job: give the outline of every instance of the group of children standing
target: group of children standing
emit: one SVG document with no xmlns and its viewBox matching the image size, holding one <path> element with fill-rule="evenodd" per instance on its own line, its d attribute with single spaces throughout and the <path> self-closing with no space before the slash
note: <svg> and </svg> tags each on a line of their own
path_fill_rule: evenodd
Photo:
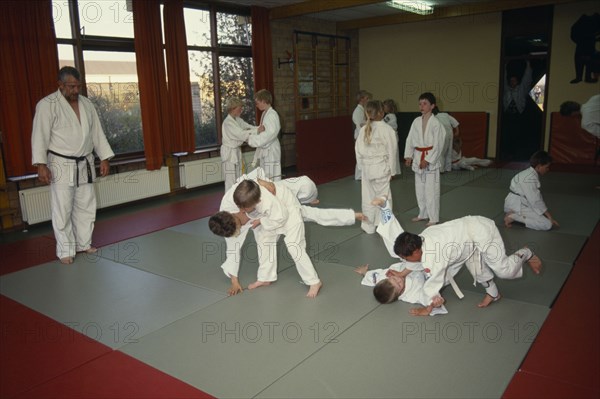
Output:
<svg viewBox="0 0 600 399">
<path fill-rule="evenodd" d="M 306 251 L 304 222 L 311 221 L 326 226 L 342 226 L 361 221 L 361 227 L 367 234 L 380 233 L 391 255 L 402 259 L 400 266 L 389 270 L 369 272 L 366 265 L 356 270 L 375 285 L 374 293 L 379 302 L 386 303 L 400 299 L 419 303 L 425 306 L 410 312 L 417 315 L 445 313 L 439 291 L 444 285 L 453 283 L 452 277 L 465 262 L 477 282 L 486 288 L 486 296 L 479 306 L 484 307 L 500 298 L 492 272 L 503 278 L 521 277 L 523 264 L 527 262 L 535 273 L 540 273 L 541 261 L 526 247 L 508 257 L 494 222 L 486 218 L 470 216 L 436 226 L 439 221 L 440 195 L 440 174 L 453 168 L 450 143 L 458 139 L 458 121 L 437 109 L 435 95 L 424 92 L 419 98 L 420 116 L 413 121 L 406 142 L 404 156 L 406 163 L 415 172 L 415 188 L 419 210 L 413 221 L 428 220 L 426 230 L 419 236 L 405 232 L 393 215 L 390 181 L 394 175 L 401 173 L 398 150 L 396 106 L 393 100 L 377 101 L 366 91 L 359 92 L 353 118 L 355 125 L 356 177 L 361 180 L 362 212 L 346 209 L 323 209 L 305 205 L 318 203 L 316 185 L 306 176 L 281 180 L 280 150 L 277 135 L 280 129 L 278 114 L 271 108 L 272 96 L 262 89 L 255 97 L 256 105 L 263 113 L 259 127 L 241 121 L 241 101 L 233 99 L 228 102 L 228 115 L 223 124 L 223 143 L 222 152 L 226 191 L 219 212 L 209 219 L 209 226 L 213 233 L 225 237 L 228 256 L 221 268 L 231 280 L 230 296 L 243 291 L 238 279 L 240 250 L 248 231 L 252 229 L 259 248 L 259 267 L 256 281 L 247 287 L 251 289 L 270 284 L 277 279 L 276 246 L 281 234 L 304 283 L 309 287 L 307 296 L 312 298 L 318 294 L 322 284 Z M 505 225 L 509 228 L 514 221 L 523 223 L 530 228 L 545 230 L 558 225 L 550 214 L 541 197 L 538 176 L 548 172 L 551 160 L 547 153 L 540 151 L 532 156 L 530 168 L 514 177 L 505 204 Z M 465 246 L 443 265 L 424 257 L 426 246 L 438 245 L 444 239 L 454 243 L 461 241 Z M 240 175 L 241 145 L 245 141 L 257 149 L 255 159 L 261 166 L 248 175 Z M 493 259 L 486 252 L 490 244 L 502 255 Z M 406 291 L 407 284 L 412 286 L 410 293 Z"/>
<path fill-rule="evenodd" d="M 384 197 L 391 202 L 390 180 L 395 175 L 401 173 L 398 151 L 398 138 L 395 101 L 391 100 L 380 101 L 371 99 L 371 94 L 361 90 L 357 95 L 358 104 L 353 114 L 353 120 L 356 126 L 355 136 L 356 140 L 355 146 L 357 165 L 357 170 L 362 172 L 356 178 L 362 180 L 363 212 L 367 217 L 374 215 L 368 222 L 363 222 L 363 230 L 370 234 L 374 233 L 377 222 L 376 214 L 370 204 L 373 198 Z M 440 172 L 451 171 L 451 141 L 458 133 L 458 121 L 446 113 L 438 113 L 435 96 L 431 93 L 423 93 L 419 98 L 419 109 L 422 115 L 414 120 L 409 131 L 404 152 L 406 166 L 411 167 L 415 174 L 415 188 L 419 211 L 413 221 L 428 220 L 427 226 L 439 223 L 440 181 Z M 364 121 L 359 118 L 362 112 Z"/>
</svg>

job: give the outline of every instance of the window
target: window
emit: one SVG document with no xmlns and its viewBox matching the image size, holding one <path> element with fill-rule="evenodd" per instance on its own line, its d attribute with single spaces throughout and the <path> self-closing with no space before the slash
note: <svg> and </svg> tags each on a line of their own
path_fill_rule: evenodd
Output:
<svg viewBox="0 0 600 399">
<path fill-rule="evenodd" d="M 136 153 L 144 150 L 136 61 L 134 45 L 133 17 L 129 0 L 100 1 L 96 0 L 52 0 L 53 14 L 58 46 L 60 66 L 73 65 L 81 71 L 85 88 L 81 90 L 95 105 L 108 140 L 117 155 Z M 192 104 L 194 119 L 196 147 L 213 147 L 219 144 L 221 123 L 225 116 L 224 104 L 229 97 L 236 96 L 247 103 L 242 116 L 248 122 L 253 124 L 257 121 L 253 98 L 253 75 L 251 43 L 251 23 L 249 10 L 229 6 L 200 4 L 190 0 L 184 10 L 184 19 L 188 49 Z"/>
<path fill-rule="evenodd" d="M 85 84 L 84 94 L 94 103 L 107 138 L 114 152 L 118 155 L 143 152 L 143 142 L 136 62 L 133 39 L 133 24 L 132 11 L 127 9 L 127 0 L 99 1 L 81 0 L 69 2 L 62 0 L 53 0 L 53 13 L 58 45 L 59 63 L 60 67 L 68 65 L 77 67 L 82 73 L 82 80 Z M 76 19 L 69 13 L 73 10 L 78 10 Z M 71 32 L 77 32 L 74 38 Z M 80 41 L 80 48 L 75 44 Z"/>
<path fill-rule="evenodd" d="M 184 8 L 184 16 L 188 49 L 188 55 L 196 140 L 196 146 L 200 148 L 218 145 L 222 120 L 226 117 L 225 101 L 231 97 L 238 97 L 246 103 L 241 117 L 249 123 L 254 124 L 256 120 L 256 112 L 253 99 L 253 76 L 251 44 L 251 25 L 250 16 L 237 11 L 222 11 L 214 7 L 204 8 L 191 8 Z M 210 28 L 214 18 L 216 30 Z"/>
<path fill-rule="evenodd" d="M 83 51 L 86 76 L 87 96 L 94 103 L 100 120 L 108 140 L 115 154 L 138 152 L 143 150 L 143 139 L 135 53 L 129 52 Z"/>
</svg>

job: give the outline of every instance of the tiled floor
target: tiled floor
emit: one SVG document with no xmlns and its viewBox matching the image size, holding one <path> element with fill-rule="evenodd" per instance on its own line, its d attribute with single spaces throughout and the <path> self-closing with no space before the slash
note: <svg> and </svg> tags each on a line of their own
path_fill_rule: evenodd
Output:
<svg viewBox="0 0 600 399">
<path fill-rule="evenodd" d="M 32 375 L 14 351 L 2 359 L 1 397 L 149 397 L 195 397 L 206 393 L 220 398 L 275 397 L 357 397 L 500 397 L 520 366 L 547 317 L 580 252 L 600 217 L 600 176 L 552 173 L 542 178 L 542 190 L 561 228 L 548 232 L 533 232 L 517 225 L 508 230 L 502 226 L 502 205 L 510 177 L 519 171 L 506 169 L 454 172 L 441 176 L 441 221 L 476 213 L 496 220 L 509 252 L 526 244 L 542 258 L 546 267 L 539 277 L 529 271 L 518 281 L 498 281 L 504 299 L 484 310 L 475 306 L 484 291 L 473 286 L 469 274 L 461 273 L 457 279 L 466 297 L 459 301 L 451 290 L 444 290 L 449 312 L 446 316 L 416 318 L 409 315 L 410 304 L 379 305 L 352 269 L 365 262 L 381 268 L 393 263 L 378 236 L 364 234 L 358 226 L 329 228 L 307 224 L 308 251 L 325 286 L 317 298 L 310 301 L 286 249 L 279 250 L 279 279 L 274 285 L 227 298 L 228 281 L 219 267 L 225 256 L 224 240 L 209 233 L 206 217 L 219 205 L 214 190 L 182 200 L 104 218 L 96 227 L 95 240 L 104 245 L 96 256 L 79 256 L 73 266 L 63 266 L 42 256 L 29 257 L 24 267 L 9 266 L 0 278 L 3 311 L 2 323 L 11 334 L 3 333 L 3 350 L 21 337 L 31 333 L 14 314 L 33 313 L 77 331 L 77 342 L 97 344 L 86 356 L 72 357 L 68 366 L 48 372 L 53 359 L 71 348 L 57 351 L 50 335 L 38 334 L 37 346 L 54 348 L 22 354 L 35 362 L 40 353 L 51 359 L 40 363 L 40 371 Z M 416 213 L 413 173 L 406 170 L 392 181 L 395 213 L 406 230 L 419 233 L 425 224 L 409 222 Z M 349 177 L 319 186 L 321 207 L 360 207 L 360 183 Z M 251 235 L 242 251 L 241 282 L 247 284 L 254 280 L 257 266 L 256 247 Z M 70 376 L 85 381 L 74 388 Z M 35 239 L 47 245 L 48 238 L 41 236 Z M 122 377 L 131 372 L 131 382 Z"/>
</svg>

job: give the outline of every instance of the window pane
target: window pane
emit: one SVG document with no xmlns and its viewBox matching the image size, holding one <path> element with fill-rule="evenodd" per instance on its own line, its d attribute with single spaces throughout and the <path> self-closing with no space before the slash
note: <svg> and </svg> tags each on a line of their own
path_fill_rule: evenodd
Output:
<svg viewBox="0 0 600 399">
<path fill-rule="evenodd" d="M 529 94 L 539 108 L 543 111 L 544 99 L 545 95 L 546 75 L 543 75 L 530 91 Z"/>
<path fill-rule="evenodd" d="M 118 37 L 134 38 L 133 27 L 133 13 L 127 9 L 127 0 L 97 1 L 99 0 L 80 0 L 78 3 L 79 15 L 82 35 L 88 35 Z"/>
<path fill-rule="evenodd" d="M 134 53 L 85 51 L 84 55 L 86 78 L 85 76 L 88 97 L 95 105 L 106 136 L 115 154 L 143 151 L 143 143 L 136 60 Z"/>
<path fill-rule="evenodd" d="M 184 9 L 184 17 L 186 33 L 186 37 L 188 46 L 210 46 L 211 41 L 210 34 L 210 26 L 209 11 L 185 8 Z"/>
<path fill-rule="evenodd" d="M 58 46 L 59 65 L 59 69 L 65 66 L 75 66 L 74 59 L 74 47 L 71 45 L 64 45 L 60 44 Z"/>
<path fill-rule="evenodd" d="M 256 109 L 254 103 L 252 58 L 248 57 L 225 57 L 223 56 L 219 58 L 220 80 L 220 87 L 221 99 L 223 103 L 229 98 L 236 97 L 244 101 L 245 105 L 243 110 L 242 117 L 245 121 L 251 124 L 256 124 Z M 227 111 L 223 105 L 223 116 L 225 116 Z"/>
<path fill-rule="evenodd" d="M 196 144 L 197 148 L 209 145 L 214 145 L 218 144 L 215 117 L 214 83 L 213 74 L 212 56 L 210 52 L 192 51 L 188 51 L 190 72 L 190 78 L 192 94 L 192 104 L 194 116 L 194 121 Z"/>
<path fill-rule="evenodd" d="M 219 44 L 232 45 L 244 45 L 251 46 L 251 30 L 252 32 L 251 20 L 249 16 L 221 13 L 217 13 L 217 35 Z"/>
<path fill-rule="evenodd" d="M 70 23 L 70 17 L 68 3 L 66 0 L 53 0 L 52 2 L 53 18 L 56 36 L 58 38 L 62 38 L 71 39 L 72 35 Z"/>
</svg>

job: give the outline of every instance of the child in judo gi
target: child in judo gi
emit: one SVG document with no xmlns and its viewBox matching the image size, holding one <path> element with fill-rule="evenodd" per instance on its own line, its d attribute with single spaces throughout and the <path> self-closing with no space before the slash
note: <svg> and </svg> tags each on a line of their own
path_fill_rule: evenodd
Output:
<svg viewBox="0 0 600 399">
<path fill-rule="evenodd" d="M 451 115 L 445 112 L 439 112 L 439 110 L 436 106 L 433 111 L 434 115 L 441 123 L 444 129 L 444 136 L 443 147 L 440 162 L 441 165 L 440 170 L 441 173 L 452 171 L 452 155 L 453 139 L 459 135 L 459 122 Z"/>
<path fill-rule="evenodd" d="M 372 99 L 372 94 L 365 90 L 360 90 L 356 96 L 357 105 L 353 112 L 352 116 L 352 120 L 355 127 L 354 132 L 354 140 L 356 141 L 360 132 L 360 130 L 366 123 L 367 119 L 365 111 L 366 104 Z M 362 177 L 361 171 L 359 166 L 357 162 L 355 169 L 355 180 L 360 180 Z"/>
<path fill-rule="evenodd" d="M 540 150 L 533 154 L 530 159 L 530 167 L 514 176 L 510 184 L 509 193 L 505 199 L 504 206 L 505 215 L 504 220 L 506 227 L 511 227 L 512 223 L 516 221 L 524 224 L 528 228 L 545 231 L 549 230 L 554 226 L 559 227 L 558 221 L 554 220 L 547 207 L 542 197 L 540 189 L 541 186 L 539 177 L 545 175 L 550 169 L 552 159 L 548 153 Z"/>
<path fill-rule="evenodd" d="M 508 256 L 498 229 L 492 220 L 479 216 L 467 216 L 437 225 L 428 227 L 419 235 L 404 232 L 398 236 L 394 245 L 394 252 L 408 262 L 419 262 L 427 276 L 421 294 L 420 303 L 434 305 L 439 302 L 440 290 L 449 278 L 454 276 L 464 264 L 475 278 L 475 281 L 486 287 L 486 295 L 478 306 L 485 307 L 501 298 L 493 279 L 494 275 L 506 279 L 520 278 L 523 273 L 523 264 L 527 263 L 535 274 L 541 273 L 542 264 L 540 260 L 529 248 L 525 247 Z M 410 309 L 413 315 L 430 315 L 429 307 Z"/>
<path fill-rule="evenodd" d="M 373 206 L 371 202 L 373 198 L 384 197 L 391 201 L 390 178 L 401 171 L 396 169 L 397 147 L 397 141 L 393 129 L 383 121 L 384 114 L 382 103 L 377 100 L 367 102 L 366 111 L 368 118 L 366 125 L 361 130 L 355 144 L 355 150 L 357 162 L 361 170 L 362 176 L 361 192 L 362 200 L 362 211 L 367 219 L 361 223 L 361 227 L 367 234 L 373 234 L 378 223 L 378 216 L 377 207 Z"/>
<path fill-rule="evenodd" d="M 296 192 L 297 197 L 296 201 L 304 221 L 311 221 L 324 226 L 341 226 L 354 224 L 356 220 L 362 220 L 364 215 L 355 212 L 351 209 L 323 209 L 299 204 L 311 203 L 317 199 L 317 191 L 313 181 L 305 176 L 273 182 L 267 181 L 263 170 L 259 167 L 247 175 L 243 175 L 225 194 L 221 202 L 220 211 L 209 219 L 209 228 L 215 234 L 225 238 L 226 248 L 226 258 L 221 267 L 226 276 L 231 279 L 231 286 L 228 291 L 228 295 L 234 295 L 243 291 L 238 276 L 241 258 L 241 248 L 251 227 L 250 219 L 244 212 L 240 211 L 233 199 L 233 194 L 238 184 L 243 180 L 250 179 L 257 182 L 275 195 L 278 186 L 292 187 L 292 192 Z M 263 229 L 260 225 L 253 229 L 255 236 L 260 235 Z"/>
<path fill-rule="evenodd" d="M 278 136 L 281 128 L 279 116 L 272 106 L 273 99 L 272 94 L 268 91 L 263 89 L 258 91 L 255 95 L 255 102 L 256 106 L 262 113 L 258 131 L 249 135 L 248 140 L 249 145 L 256 148 L 253 164 L 260 164 L 269 179 L 276 181 L 281 180 L 281 149 Z"/>
<path fill-rule="evenodd" d="M 227 100 L 226 107 L 228 115 L 224 120 L 222 126 L 222 143 L 220 151 L 225 187 L 225 191 L 228 191 L 231 187 L 242 174 L 242 156 L 241 147 L 243 143 L 247 141 L 251 132 L 257 133 L 259 128 L 261 132 L 265 126 L 258 128 L 245 122 L 241 117 L 244 103 L 239 99 L 234 97 Z"/>
<path fill-rule="evenodd" d="M 475 167 L 487 167 L 493 162 L 488 159 L 483 159 L 472 157 L 467 158 L 462 155 L 462 140 L 460 137 L 456 137 L 453 139 L 452 152 L 452 157 L 451 166 L 453 170 L 459 170 L 463 169 L 471 171 L 475 170 Z"/>
<path fill-rule="evenodd" d="M 443 142 L 445 133 L 442 125 L 432 112 L 436 106 L 436 97 L 431 93 L 427 92 L 420 95 L 419 100 L 419 108 L 422 115 L 413 121 L 407 138 L 404 155 L 406 164 L 415 172 L 415 189 L 419 212 L 418 216 L 411 220 L 415 222 L 429 219 L 428 226 L 433 225 L 439 222 L 440 197 L 440 170 L 441 166 L 440 159 L 444 145 Z"/>
<path fill-rule="evenodd" d="M 257 238 L 259 261 L 259 268 L 257 274 L 257 281 L 247 287 L 252 289 L 268 285 L 277 280 L 276 244 L 280 235 L 284 235 L 284 241 L 300 275 L 303 282 L 310 287 L 306 296 L 310 298 L 316 297 L 322 285 L 317 273 L 306 251 L 305 229 L 297 199 L 294 198 L 290 190 L 284 186 L 277 187 L 277 197 L 268 190 L 253 180 L 243 180 L 238 185 L 233 194 L 234 203 L 250 218 L 253 227 L 262 226 L 262 233 Z"/>
<path fill-rule="evenodd" d="M 385 115 L 383 120 L 394 130 L 397 142 L 399 142 L 398 127 L 396 113 L 398 109 L 396 103 L 393 99 L 387 99 L 383 101 L 384 114 Z M 396 169 L 400 174 L 401 172 L 400 157 L 398 156 L 396 159 Z"/>
</svg>

